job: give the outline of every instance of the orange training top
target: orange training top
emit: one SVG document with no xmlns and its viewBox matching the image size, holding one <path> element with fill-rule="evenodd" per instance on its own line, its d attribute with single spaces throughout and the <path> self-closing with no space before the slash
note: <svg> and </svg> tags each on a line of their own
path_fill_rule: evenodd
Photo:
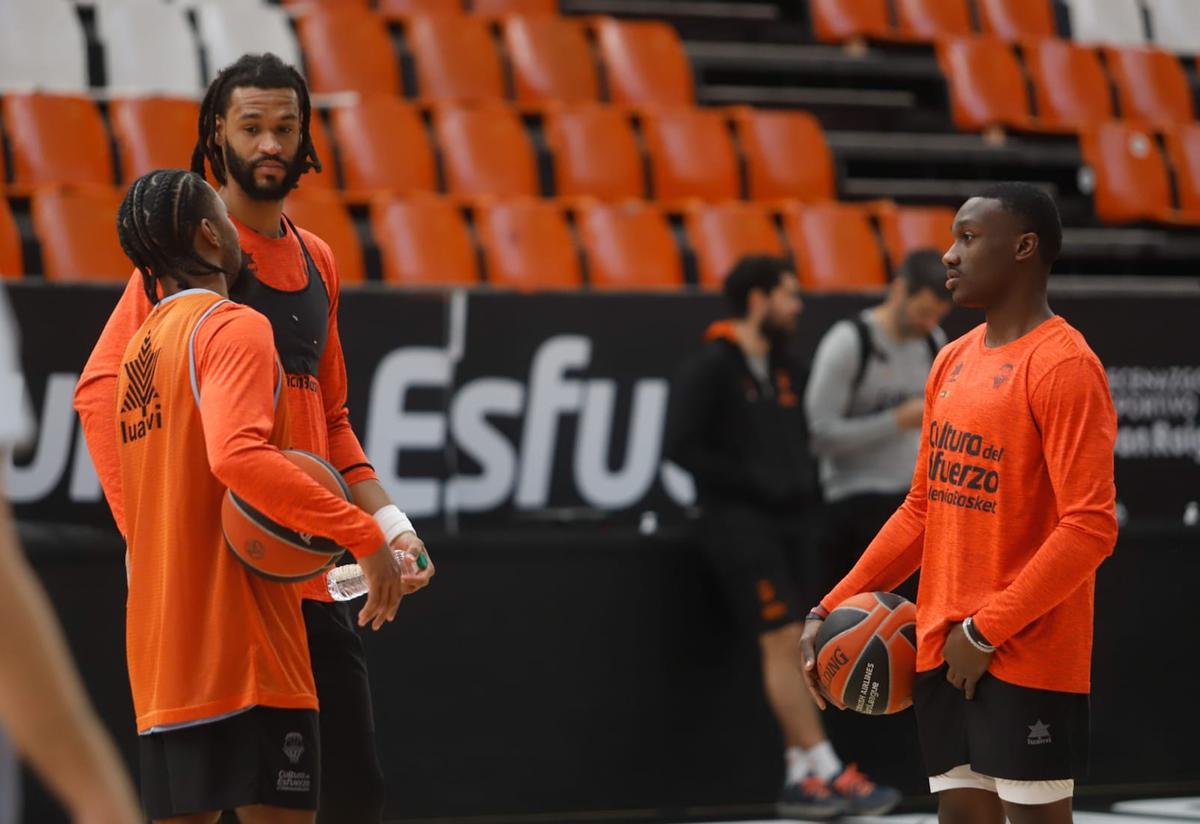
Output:
<svg viewBox="0 0 1200 824">
<path fill-rule="evenodd" d="M 227 486 L 268 516 L 303 531 L 329 536 L 363 556 L 383 546 L 383 534 L 370 516 L 324 489 L 278 451 L 288 440 L 287 406 L 270 326 L 264 316 L 206 290 L 191 289 L 162 300 L 133 337 L 123 357 L 115 395 L 115 427 L 128 544 L 127 657 L 139 733 L 163 727 L 215 719 L 252 706 L 317 709 L 298 586 L 255 576 L 225 547 L 221 527 L 221 501 Z"/>
<path fill-rule="evenodd" d="M 1103 367 L 1082 336 L 1061 318 L 1055 316 L 1016 341 L 996 348 L 985 347 L 985 324 L 946 346 L 937 357 L 926 386 L 922 442 L 910 493 L 852 570 L 821 603 L 828 610 L 858 592 L 893 589 L 920 567 L 922 572 L 917 603 L 918 671 L 940 667 L 945 639 L 953 624 L 973 615 L 979 632 L 998 648 L 989 670 L 998 679 L 1026 687 L 1077 693 L 1089 692 L 1095 570 L 1114 548 L 1117 532 L 1113 470 L 1116 417 Z"/>
<path fill-rule="evenodd" d="M 349 423 L 346 405 L 347 386 L 345 367 L 338 331 L 339 280 L 332 252 L 324 241 L 303 229 L 298 229 L 317 266 L 330 299 L 327 340 L 315 380 L 308 377 L 287 382 L 292 446 L 327 458 L 342 473 L 348 485 L 376 477 Z M 107 323 L 83 371 L 75 396 L 75 407 L 79 412 L 87 445 L 118 528 L 125 534 L 124 514 L 121 507 L 120 478 L 114 429 L 112 399 L 121 357 L 133 335 L 152 309 L 143 288 L 140 273 L 135 270 L 118 304 Z M 232 217 L 243 249 L 253 256 L 257 278 L 270 288 L 286 291 L 302 290 L 307 283 L 307 268 L 298 240 L 289 230 L 281 238 L 267 238 Z M 305 597 L 329 601 L 330 596 L 319 580 L 302 585 Z"/>
</svg>

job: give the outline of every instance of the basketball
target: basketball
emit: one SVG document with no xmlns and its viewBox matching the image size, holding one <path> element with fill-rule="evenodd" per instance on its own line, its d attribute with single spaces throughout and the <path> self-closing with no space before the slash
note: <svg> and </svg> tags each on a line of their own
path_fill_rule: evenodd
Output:
<svg viewBox="0 0 1200 824">
<path fill-rule="evenodd" d="M 911 705 L 915 670 L 916 648 L 915 605 L 899 595 L 887 592 L 862 593 L 847 600 L 831 612 L 820 628 L 816 638 L 816 661 L 820 682 L 826 693 L 838 705 L 869 716 L 899 712 Z"/>
<path fill-rule="evenodd" d="M 300 582 L 316 576 L 333 566 L 345 549 L 327 538 L 297 531 L 273 521 L 227 489 L 222 502 L 222 527 L 226 544 L 237 558 L 256 574 L 273 581 Z M 349 501 L 350 490 L 341 476 L 328 462 L 316 455 L 300 450 L 284 450 L 283 454 L 293 463 L 330 492 Z"/>
</svg>

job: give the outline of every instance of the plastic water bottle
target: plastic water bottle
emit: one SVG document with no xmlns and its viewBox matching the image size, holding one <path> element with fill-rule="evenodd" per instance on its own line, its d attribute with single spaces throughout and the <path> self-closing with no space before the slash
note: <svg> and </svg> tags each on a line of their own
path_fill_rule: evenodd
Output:
<svg viewBox="0 0 1200 824">
<path fill-rule="evenodd" d="M 359 564 L 349 564 L 335 567 L 328 572 L 326 579 L 328 592 L 335 601 L 349 601 L 368 593 L 368 581 Z M 419 566 L 410 554 L 403 550 L 392 550 L 406 575 L 412 575 Z"/>
</svg>

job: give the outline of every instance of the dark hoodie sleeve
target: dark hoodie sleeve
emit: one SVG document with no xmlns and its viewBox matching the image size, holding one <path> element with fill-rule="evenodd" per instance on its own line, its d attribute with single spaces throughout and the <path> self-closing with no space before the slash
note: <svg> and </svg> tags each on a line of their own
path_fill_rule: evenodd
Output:
<svg viewBox="0 0 1200 824">
<path fill-rule="evenodd" d="M 665 453 L 668 458 L 691 473 L 703 489 L 744 494 L 751 483 L 743 468 L 737 461 L 713 448 L 714 434 L 720 425 L 717 413 L 720 397 L 720 363 L 706 352 L 691 359 L 682 366 L 672 382 L 665 440 Z"/>
</svg>

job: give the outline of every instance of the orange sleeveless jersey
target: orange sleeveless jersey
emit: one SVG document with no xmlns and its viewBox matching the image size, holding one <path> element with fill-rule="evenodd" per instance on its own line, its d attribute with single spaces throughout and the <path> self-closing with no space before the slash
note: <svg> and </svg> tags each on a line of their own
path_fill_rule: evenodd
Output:
<svg viewBox="0 0 1200 824">
<path fill-rule="evenodd" d="M 338 330 L 339 280 L 332 252 L 324 241 L 301 227 L 299 231 L 312 254 L 330 299 L 327 343 L 318 368 L 317 380 L 306 377 L 287 383 L 284 392 L 289 397 L 291 445 L 327 458 L 342 474 L 348 484 L 377 478 L 349 424 L 346 402 L 347 389 L 345 367 Z M 125 532 L 116 444 L 112 439 L 112 395 L 121 357 L 135 332 L 152 308 L 143 290 L 141 275 L 135 270 L 114 312 L 109 319 L 82 373 L 75 397 L 88 447 L 118 528 Z M 308 278 L 300 245 L 290 232 L 279 238 L 269 238 L 254 231 L 230 216 L 238 230 L 242 248 L 253 256 L 258 280 L 272 288 L 289 292 L 304 288 Z M 301 584 L 304 597 L 329 601 L 329 595 L 318 582 Z"/>
<path fill-rule="evenodd" d="M 951 627 L 972 614 L 979 630 L 997 649 L 989 670 L 998 679 L 1026 687 L 1077 693 L 1089 692 L 1095 573 L 1101 562 L 1113 551 L 1117 535 L 1113 457 L 1116 434 L 1116 416 L 1103 367 L 1080 333 L 1056 316 L 1014 342 L 992 349 L 985 345 L 986 325 L 982 325 L 942 349 L 927 380 L 922 442 L 909 495 L 843 581 L 821 603 L 829 610 L 856 593 L 895 588 L 919 567 L 922 571 L 917 602 L 918 670 L 929 671 L 942 664 L 944 642 Z"/>
<path fill-rule="evenodd" d="M 133 337 L 122 360 L 116 388 L 116 434 L 128 544 L 127 657 L 139 732 L 212 719 L 253 706 L 317 709 L 298 587 L 254 576 L 224 545 L 219 507 L 227 485 L 269 516 L 305 531 L 332 536 L 361 556 L 381 546 L 383 538 L 371 517 L 321 488 L 281 455 L 288 440 L 288 421 L 270 326 L 265 317 L 204 290 L 188 290 L 161 301 Z"/>
</svg>

